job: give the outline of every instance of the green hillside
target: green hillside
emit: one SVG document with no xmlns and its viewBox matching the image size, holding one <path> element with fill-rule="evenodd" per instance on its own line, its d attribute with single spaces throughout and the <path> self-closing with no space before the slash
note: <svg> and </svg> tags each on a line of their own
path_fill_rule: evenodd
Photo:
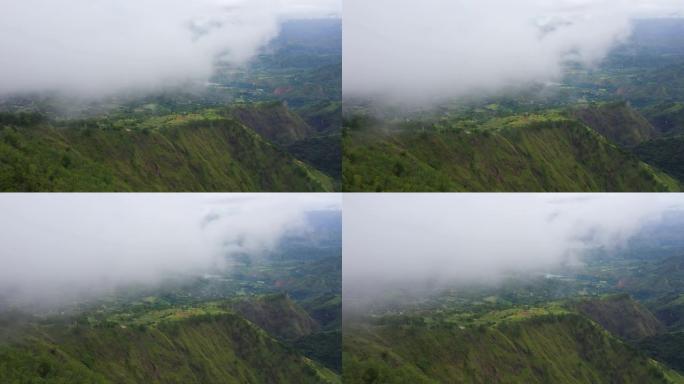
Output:
<svg viewBox="0 0 684 384">
<path fill-rule="evenodd" d="M 649 121 L 632 108 L 624 101 L 611 103 L 595 104 L 579 107 L 572 110 L 572 115 L 582 122 L 613 142 L 623 147 L 632 147 L 650 139 L 656 136 L 656 131 Z"/>
<path fill-rule="evenodd" d="M 70 323 L 44 322 L 31 328 L 22 342 L 0 346 L 0 382 L 7 383 L 322 383 L 340 382 L 335 374 L 301 355 L 272 338 L 265 332 L 240 316 L 214 307 L 202 309 L 181 309 L 147 313 L 133 320 L 109 319 L 98 322 L 89 317 L 77 319 Z"/>
<path fill-rule="evenodd" d="M 279 144 L 289 144 L 295 141 L 303 139 L 311 135 L 316 131 L 297 115 L 289 110 L 280 102 L 272 102 L 270 103 L 261 103 L 254 105 L 248 104 L 235 106 L 230 109 L 231 114 L 240 122 L 253 130 L 269 141 Z"/>
<path fill-rule="evenodd" d="M 656 166 L 671 175 L 677 178 L 681 181 L 684 180 L 684 135 L 659 138 L 644 142 L 634 148 L 634 153 L 645 161 Z"/>
<path fill-rule="evenodd" d="M 268 141 L 224 110 L 207 110 L 200 113 L 174 114 L 137 119 L 124 117 L 73 121 L 47 121 L 39 117 L 3 116 L 0 131 L 0 190 L 7 191 L 328 191 L 333 189 L 333 181 L 326 175 L 292 156 Z M 278 122 L 291 116 L 283 113 L 280 108 L 259 109 L 258 114 L 266 115 L 270 109 Z M 298 126 L 304 122 L 293 118 L 293 124 Z"/>
<path fill-rule="evenodd" d="M 520 309 L 490 313 L 485 318 L 475 322 L 443 321 L 413 316 L 387 321 L 378 320 L 373 324 L 354 325 L 345 330 L 343 355 L 344 381 L 351 383 L 610 383 L 682 383 L 682 377 L 650 359 L 608 333 L 597 324 L 580 315 L 558 309 Z"/>
<path fill-rule="evenodd" d="M 662 134 L 668 135 L 684 133 L 684 103 L 680 102 L 675 102 L 671 103 L 663 103 L 648 107 L 643 112 L 645 116 L 649 119 L 658 130 Z"/>
<path fill-rule="evenodd" d="M 575 304 L 575 308 L 581 313 L 600 324 L 610 332 L 623 339 L 630 340 L 637 340 L 656 335 L 664 330 L 663 326 L 651 312 L 625 294 L 620 294 L 599 299 L 583 300 Z"/>
<path fill-rule="evenodd" d="M 275 294 L 277 295 L 264 296 L 256 300 L 241 300 L 234 304 L 233 308 L 244 317 L 267 331 L 272 335 L 287 340 L 294 340 L 310 334 L 316 331 L 318 327 L 316 323 L 305 311 L 300 308 L 284 294 Z"/>
<path fill-rule="evenodd" d="M 677 191 L 680 187 L 677 181 L 643 162 L 582 123 L 561 113 L 548 112 L 543 114 L 530 114 L 491 119 L 476 125 L 469 121 L 451 120 L 432 122 L 382 123 L 356 117 L 347 121 L 343 139 L 343 185 L 345 191 Z"/>
</svg>

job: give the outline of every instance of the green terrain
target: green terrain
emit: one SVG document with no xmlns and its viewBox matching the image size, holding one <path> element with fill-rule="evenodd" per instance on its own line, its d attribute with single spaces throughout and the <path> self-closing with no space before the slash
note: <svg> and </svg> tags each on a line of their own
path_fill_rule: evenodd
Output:
<svg viewBox="0 0 684 384">
<path fill-rule="evenodd" d="M 345 190 L 354 191 L 621 191 L 679 191 L 679 181 L 640 160 L 637 156 L 615 144 L 579 120 L 560 112 L 541 113 L 492 119 L 480 126 L 471 129 L 465 121 L 442 121 L 428 125 L 417 123 L 403 123 L 384 129 L 370 129 L 363 126 L 365 121 L 358 119 L 347 123 L 344 137 L 343 180 Z M 622 108 L 628 117 L 636 116 L 625 104 Z M 635 127 L 635 135 L 642 134 Z M 643 122 L 637 119 L 635 126 Z"/>
<path fill-rule="evenodd" d="M 558 309 L 530 308 L 525 310 L 488 313 L 484 320 L 477 318 L 460 324 L 456 321 L 409 318 L 399 320 L 395 323 L 345 331 L 352 334 L 344 340 L 344 382 L 357 383 L 398 383 L 405 382 L 428 383 L 448 382 L 461 383 L 635 383 L 639 382 L 658 383 L 682 382 L 684 378 L 655 362 L 614 337 L 585 317 Z"/>
<path fill-rule="evenodd" d="M 646 227 L 615 255 L 598 249 L 586 257 L 584 266 L 561 267 L 548 273 L 512 274 L 496 284 L 446 286 L 420 295 L 399 291 L 365 304 L 358 304 L 363 296 L 345 295 L 347 302 L 343 338 L 343 373 L 345 382 L 356 383 L 684 383 L 684 365 L 681 357 L 684 353 L 684 243 L 681 239 L 684 222 L 680 213 Z"/>
<path fill-rule="evenodd" d="M 307 220 L 318 229 L 305 235 L 289 235 L 282 239 L 276 251 L 261 258 L 238 256 L 230 260 L 232 267 L 200 276 L 195 275 L 170 277 L 158 285 L 122 287 L 111 293 L 55 305 L 34 307 L 5 292 L 0 295 L 0 383 L 339 383 L 341 371 L 341 212 L 309 212 Z"/>
<path fill-rule="evenodd" d="M 683 182 L 680 158 L 684 91 L 681 81 L 684 64 L 684 42 L 681 38 L 683 21 L 666 19 L 638 21 L 630 41 L 615 48 L 599 68 L 589 69 L 569 64 L 560 84 L 551 87 L 535 84 L 520 92 L 448 102 L 429 107 L 381 107 L 364 100 L 345 100 L 343 140 L 343 191 L 588 191 L 679 191 Z"/>
<path fill-rule="evenodd" d="M 294 157 L 257 134 L 267 122 L 243 120 L 244 113 L 222 110 L 207 110 L 200 113 L 172 114 L 138 120 L 133 119 L 70 121 L 64 124 L 42 120 L 40 116 L 33 117 L 37 122 L 29 124 L 5 124 L 0 135 L 0 186 L 7 191 L 258 191 L 262 190 L 283 191 L 331 191 L 335 184 L 330 177 Z M 244 107 L 241 112 L 248 108 L 262 119 L 272 118 L 278 122 L 284 131 L 298 125 L 307 127 L 301 121 L 290 116 L 284 107 Z"/>
<path fill-rule="evenodd" d="M 177 310 L 142 313 L 143 319 L 131 319 L 127 321 L 91 321 L 84 324 L 77 320 L 66 324 L 40 324 L 26 331 L 25 340 L 17 345 L 0 349 L 0 377 L 3 383 L 21 383 L 25 382 L 48 383 L 241 383 L 251 382 L 278 383 L 285 382 L 312 383 L 339 382 L 335 373 L 297 353 L 242 317 L 218 307 L 208 310 L 186 308 Z"/>
<path fill-rule="evenodd" d="M 293 192 L 328 191 L 340 189 L 341 165 L 341 21 L 332 20 L 298 20 L 285 23 L 279 36 L 272 41 L 245 67 L 237 68 L 218 63 L 214 74 L 207 85 L 191 85 L 183 89 L 174 88 L 150 94 L 112 96 L 100 99 L 75 101 L 53 94 L 12 95 L 0 97 L 0 191 L 289 191 Z"/>
</svg>

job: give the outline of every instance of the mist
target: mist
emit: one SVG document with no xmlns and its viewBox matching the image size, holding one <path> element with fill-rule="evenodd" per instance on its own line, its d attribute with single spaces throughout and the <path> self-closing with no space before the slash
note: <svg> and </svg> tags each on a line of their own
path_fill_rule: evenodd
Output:
<svg viewBox="0 0 684 384">
<path fill-rule="evenodd" d="M 482 194 L 386 194 L 344 194 L 343 247 L 343 292 L 345 300 L 373 300 L 402 291 L 406 294 L 418 294 L 427 287 L 434 289 L 474 285 L 494 285 L 511 275 L 523 276 L 552 271 L 561 267 L 581 267 L 590 250 L 600 248 L 608 255 L 624 248 L 629 240 L 645 224 L 661 217 L 664 213 L 684 209 L 684 197 L 676 194 Z"/>
<path fill-rule="evenodd" d="M 298 232 L 308 233 L 311 229 L 305 219 L 307 212 L 318 210 L 341 210 L 341 197 L 334 194 L 50 194 L 3 194 L 0 201 L 0 297 L 40 304 L 58 302 L 80 296 L 92 296 L 130 285 L 155 285 L 167 279 L 228 270 L 230 257 L 238 254 L 258 258 L 275 249 L 281 236 Z"/>
<path fill-rule="evenodd" d="M 55 92 L 69 96 L 90 97 L 108 96 L 121 92 L 153 92 L 166 87 L 206 82 L 218 61 L 234 66 L 243 66 L 266 44 L 278 34 L 282 22 L 291 19 L 339 17 L 341 13 L 340 0 L 106 0 L 24 0 L 20 1 L 0 0 L 0 96 L 18 93 Z"/>
<path fill-rule="evenodd" d="M 519 89 L 532 83 L 543 84 L 560 80 L 566 63 L 578 63 L 587 67 L 597 66 L 614 45 L 629 39 L 633 19 L 642 18 L 684 16 L 684 3 L 680 0 L 524 0 L 515 1 L 497 0 L 427 0 L 423 1 L 401 0 L 346 0 L 344 4 L 343 55 L 343 89 L 345 98 L 362 98 L 384 103 L 399 104 L 420 104 L 440 102 L 446 99 L 489 95 Z"/>
</svg>

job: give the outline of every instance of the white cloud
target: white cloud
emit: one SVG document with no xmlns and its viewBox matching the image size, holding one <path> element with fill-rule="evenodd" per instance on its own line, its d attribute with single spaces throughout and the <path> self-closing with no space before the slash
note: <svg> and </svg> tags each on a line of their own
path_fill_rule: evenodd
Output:
<svg viewBox="0 0 684 384">
<path fill-rule="evenodd" d="M 6 194 L 0 197 L 0 295 L 11 292 L 39 297 L 64 288 L 95 291 L 133 283 L 156 283 L 166 276 L 201 272 L 224 265 L 225 257 L 243 252 L 254 257 L 272 249 L 286 231 L 307 230 L 304 216 L 307 211 L 322 209 L 340 209 L 340 196 L 335 194 L 48 194 Z"/>
<path fill-rule="evenodd" d="M 261 46 L 277 35 L 281 21 L 293 17 L 328 17 L 339 14 L 340 0 L 196 0 L 192 1 L 178 0 L 0 0 L 0 94 L 17 92 L 55 90 L 81 94 L 99 95 L 125 90 L 142 90 L 181 83 L 190 80 L 205 80 L 210 76 L 216 57 L 237 65 L 243 64 L 253 56 Z"/>
<path fill-rule="evenodd" d="M 459 97 L 478 92 L 493 92 L 534 81 L 543 82 L 558 78 L 564 61 L 570 59 L 591 65 L 600 61 L 615 43 L 624 39 L 630 34 L 630 21 L 636 17 L 671 16 L 684 9 L 683 1 L 595 0 L 477 0 L 425 0 L 420 2 L 408 0 L 347 0 L 344 7 L 343 56 L 343 82 L 345 96 L 376 97 L 396 101 L 423 102 L 450 97 Z"/>
<path fill-rule="evenodd" d="M 684 197 L 670 194 L 415 194 L 344 194 L 343 276 L 345 292 L 355 295 L 383 292 L 383 284 L 407 287 L 433 282 L 452 284 L 496 281 L 504 274 L 511 272 L 547 271 L 567 263 L 574 265 L 582 262 L 583 252 L 592 247 L 602 246 L 609 250 L 619 248 L 639 229 L 646 219 L 658 217 L 665 211 L 674 207 L 684 208 Z"/>
</svg>

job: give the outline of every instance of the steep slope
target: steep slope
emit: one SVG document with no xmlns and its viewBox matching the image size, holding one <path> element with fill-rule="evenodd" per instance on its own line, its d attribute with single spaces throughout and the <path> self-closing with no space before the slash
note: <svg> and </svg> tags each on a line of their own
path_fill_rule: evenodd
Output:
<svg viewBox="0 0 684 384">
<path fill-rule="evenodd" d="M 405 129 L 394 127 L 386 129 L 368 126 L 346 128 L 343 140 L 343 189 L 347 191 L 674 191 L 679 189 L 679 183 L 669 176 L 655 170 L 629 153 L 619 148 L 584 124 L 560 114 L 518 116 L 494 120 L 474 129 L 446 128 L 426 123 L 424 127 Z"/>
<path fill-rule="evenodd" d="M 81 325 L 40 327 L 23 344 L 1 347 L 0 352 L 0 381 L 4 383 L 20 382 L 43 383 L 324 383 L 338 381 L 334 374 L 287 348 L 247 321 L 232 313 L 198 315 L 176 320 L 164 321 L 155 325 L 140 325 L 133 327 L 115 324 L 95 326 Z"/>
<path fill-rule="evenodd" d="M 235 106 L 230 108 L 230 112 L 238 121 L 252 129 L 263 137 L 272 142 L 279 144 L 286 145 L 305 138 L 315 133 L 315 130 L 297 115 L 288 109 L 280 102 L 271 102 L 269 103 L 260 103 L 256 105 L 251 105 Z"/>
<path fill-rule="evenodd" d="M 573 307 L 586 316 L 599 323 L 610 332 L 619 337 L 626 340 L 637 340 L 656 335 L 664 330 L 664 328 L 652 313 L 635 301 L 629 295 L 623 294 L 605 297 L 600 299 L 583 300 L 575 304 Z"/>
<path fill-rule="evenodd" d="M 652 308 L 656 317 L 670 330 L 684 332 L 684 294 L 680 293 L 669 295 L 667 295 L 651 303 Z M 673 291 L 677 293 L 682 291 Z M 667 275 L 663 278 L 667 279 Z"/>
<path fill-rule="evenodd" d="M 341 161 L 342 157 L 341 138 L 340 133 L 336 134 L 330 134 L 310 137 L 291 143 L 286 147 L 287 151 L 297 158 L 307 162 L 339 182 L 342 174 L 342 166 Z"/>
<path fill-rule="evenodd" d="M 264 329 L 271 334 L 279 338 L 286 340 L 294 340 L 310 334 L 314 332 L 318 329 L 318 325 L 304 310 L 299 307 L 285 294 L 276 294 L 249 300 L 241 300 L 232 305 L 234 310 L 239 313 L 247 319 Z"/>
<path fill-rule="evenodd" d="M 681 373 L 684 373 L 684 354 L 681 352 L 684 351 L 684 332 L 673 332 L 649 337 L 639 341 L 637 345 L 642 350 L 650 356 L 667 364 L 674 369 Z"/>
<path fill-rule="evenodd" d="M 633 151 L 639 158 L 661 169 L 681 181 L 684 181 L 684 134 L 678 136 L 664 137 L 644 142 L 635 147 Z"/>
<path fill-rule="evenodd" d="M 671 103 L 663 103 L 648 107 L 643 110 L 643 113 L 662 135 L 684 134 L 684 103 L 680 102 L 673 102 Z"/>
<path fill-rule="evenodd" d="M 494 325 L 464 326 L 446 323 L 426 324 L 418 318 L 404 323 L 355 327 L 344 332 L 344 381 L 350 383 L 605 383 L 665 383 L 680 382 L 681 377 L 642 355 L 606 332 L 597 325 L 580 315 L 570 313 L 529 316 L 522 311 L 516 320 L 508 320 Z"/>
<path fill-rule="evenodd" d="M 293 347 L 304 355 L 311 358 L 336 372 L 341 372 L 341 333 L 339 327 L 341 315 L 341 302 L 339 296 L 331 299 L 327 296 L 319 297 L 307 306 L 313 315 L 320 319 L 320 324 L 285 294 L 276 294 L 255 299 L 239 300 L 231 306 L 234 310 L 275 337 Z M 337 316 L 333 319 L 329 318 L 331 314 Z"/>
<path fill-rule="evenodd" d="M 211 111 L 202 114 L 172 115 L 149 119 L 137 124 L 126 120 L 85 122 L 56 127 L 45 122 L 24 126 L 6 126 L 0 130 L 0 190 L 9 191 L 323 191 L 332 189 L 332 182 L 327 176 L 280 150 L 241 123 Z"/>
<path fill-rule="evenodd" d="M 571 111 L 571 115 L 583 123 L 618 145 L 625 147 L 632 147 L 655 137 L 656 131 L 649 121 L 629 106 L 628 102 L 614 102 L 612 103 L 593 104 L 588 106 L 576 108 Z"/>
</svg>

